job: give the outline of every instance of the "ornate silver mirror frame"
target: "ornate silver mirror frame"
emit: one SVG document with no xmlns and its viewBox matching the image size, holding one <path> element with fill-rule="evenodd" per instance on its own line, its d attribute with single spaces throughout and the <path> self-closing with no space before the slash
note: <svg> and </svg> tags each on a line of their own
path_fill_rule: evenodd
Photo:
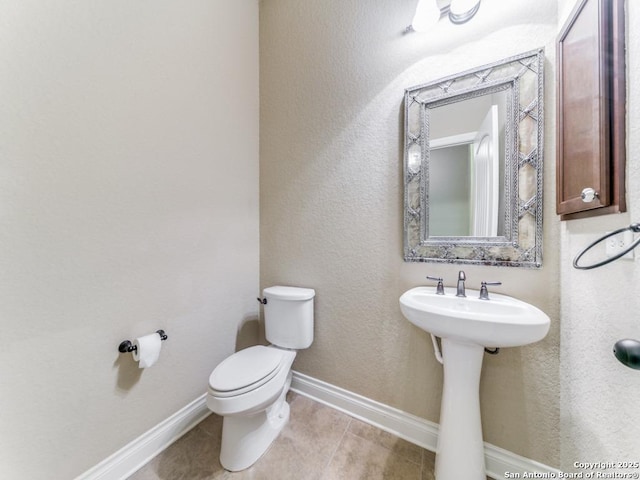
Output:
<svg viewBox="0 0 640 480">
<path fill-rule="evenodd" d="M 542 263 L 543 92 L 543 73 L 544 49 L 539 49 L 432 82 L 406 89 L 404 99 L 405 121 L 404 170 L 404 260 L 414 262 L 432 262 L 540 268 Z M 506 91 L 506 102 L 503 137 L 504 173 L 500 187 L 504 204 L 500 211 L 500 221 L 503 227 L 495 236 L 437 236 L 429 234 L 430 197 L 429 186 L 430 164 L 430 121 L 435 108 L 471 99 Z"/>
</svg>

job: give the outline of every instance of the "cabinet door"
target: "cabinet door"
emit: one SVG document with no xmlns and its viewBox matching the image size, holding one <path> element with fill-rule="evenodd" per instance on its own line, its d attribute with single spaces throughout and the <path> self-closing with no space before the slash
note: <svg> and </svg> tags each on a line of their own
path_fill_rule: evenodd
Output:
<svg viewBox="0 0 640 480">
<path fill-rule="evenodd" d="M 557 213 L 568 219 L 621 211 L 625 211 L 624 192 L 624 31 L 623 0 L 581 0 L 576 6 L 558 39 L 558 70 Z M 591 189 L 597 194 L 591 198 L 582 199 L 585 189 Z"/>
</svg>

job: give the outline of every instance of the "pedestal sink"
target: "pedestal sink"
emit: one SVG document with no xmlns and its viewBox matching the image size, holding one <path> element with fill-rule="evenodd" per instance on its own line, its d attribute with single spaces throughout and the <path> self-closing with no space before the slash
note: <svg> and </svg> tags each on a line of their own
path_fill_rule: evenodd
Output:
<svg viewBox="0 0 640 480">
<path fill-rule="evenodd" d="M 484 347 L 515 347 L 537 342 L 545 337 L 549 329 L 550 318 L 539 309 L 527 303 L 505 295 L 491 294 L 489 300 L 479 299 L 479 291 L 467 290 L 466 297 L 456 297 L 456 289 L 445 288 L 445 295 L 437 294 L 434 287 L 416 287 L 405 292 L 400 298 L 400 307 L 403 314 L 414 325 L 436 336 L 441 338 L 444 378 L 438 445 L 436 455 L 436 480 L 485 480 L 484 450 L 480 415 L 479 386 Z"/>
</svg>

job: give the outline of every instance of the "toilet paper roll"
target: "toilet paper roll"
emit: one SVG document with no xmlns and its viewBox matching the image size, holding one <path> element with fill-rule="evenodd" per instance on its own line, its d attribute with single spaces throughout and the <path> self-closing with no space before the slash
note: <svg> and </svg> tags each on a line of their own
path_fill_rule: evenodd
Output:
<svg viewBox="0 0 640 480">
<path fill-rule="evenodd" d="M 137 348 L 133 353 L 134 360 L 139 362 L 139 368 L 147 368 L 153 365 L 158 359 L 160 353 L 162 342 L 159 334 L 155 333 L 136 338 L 133 343 Z"/>
</svg>

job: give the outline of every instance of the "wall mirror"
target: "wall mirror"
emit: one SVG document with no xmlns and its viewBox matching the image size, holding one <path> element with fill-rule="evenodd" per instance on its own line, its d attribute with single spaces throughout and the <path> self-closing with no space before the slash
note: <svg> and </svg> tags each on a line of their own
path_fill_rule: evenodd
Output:
<svg viewBox="0 0 640 480">
<path fill-rule="evenodd" d="M 404 261 L 419 261 L 540 268 L 542 263 L 543 86 L 544 51 L 540 49 L 405 90 L 405 116 L 404 175 Z"/>
</svg>

